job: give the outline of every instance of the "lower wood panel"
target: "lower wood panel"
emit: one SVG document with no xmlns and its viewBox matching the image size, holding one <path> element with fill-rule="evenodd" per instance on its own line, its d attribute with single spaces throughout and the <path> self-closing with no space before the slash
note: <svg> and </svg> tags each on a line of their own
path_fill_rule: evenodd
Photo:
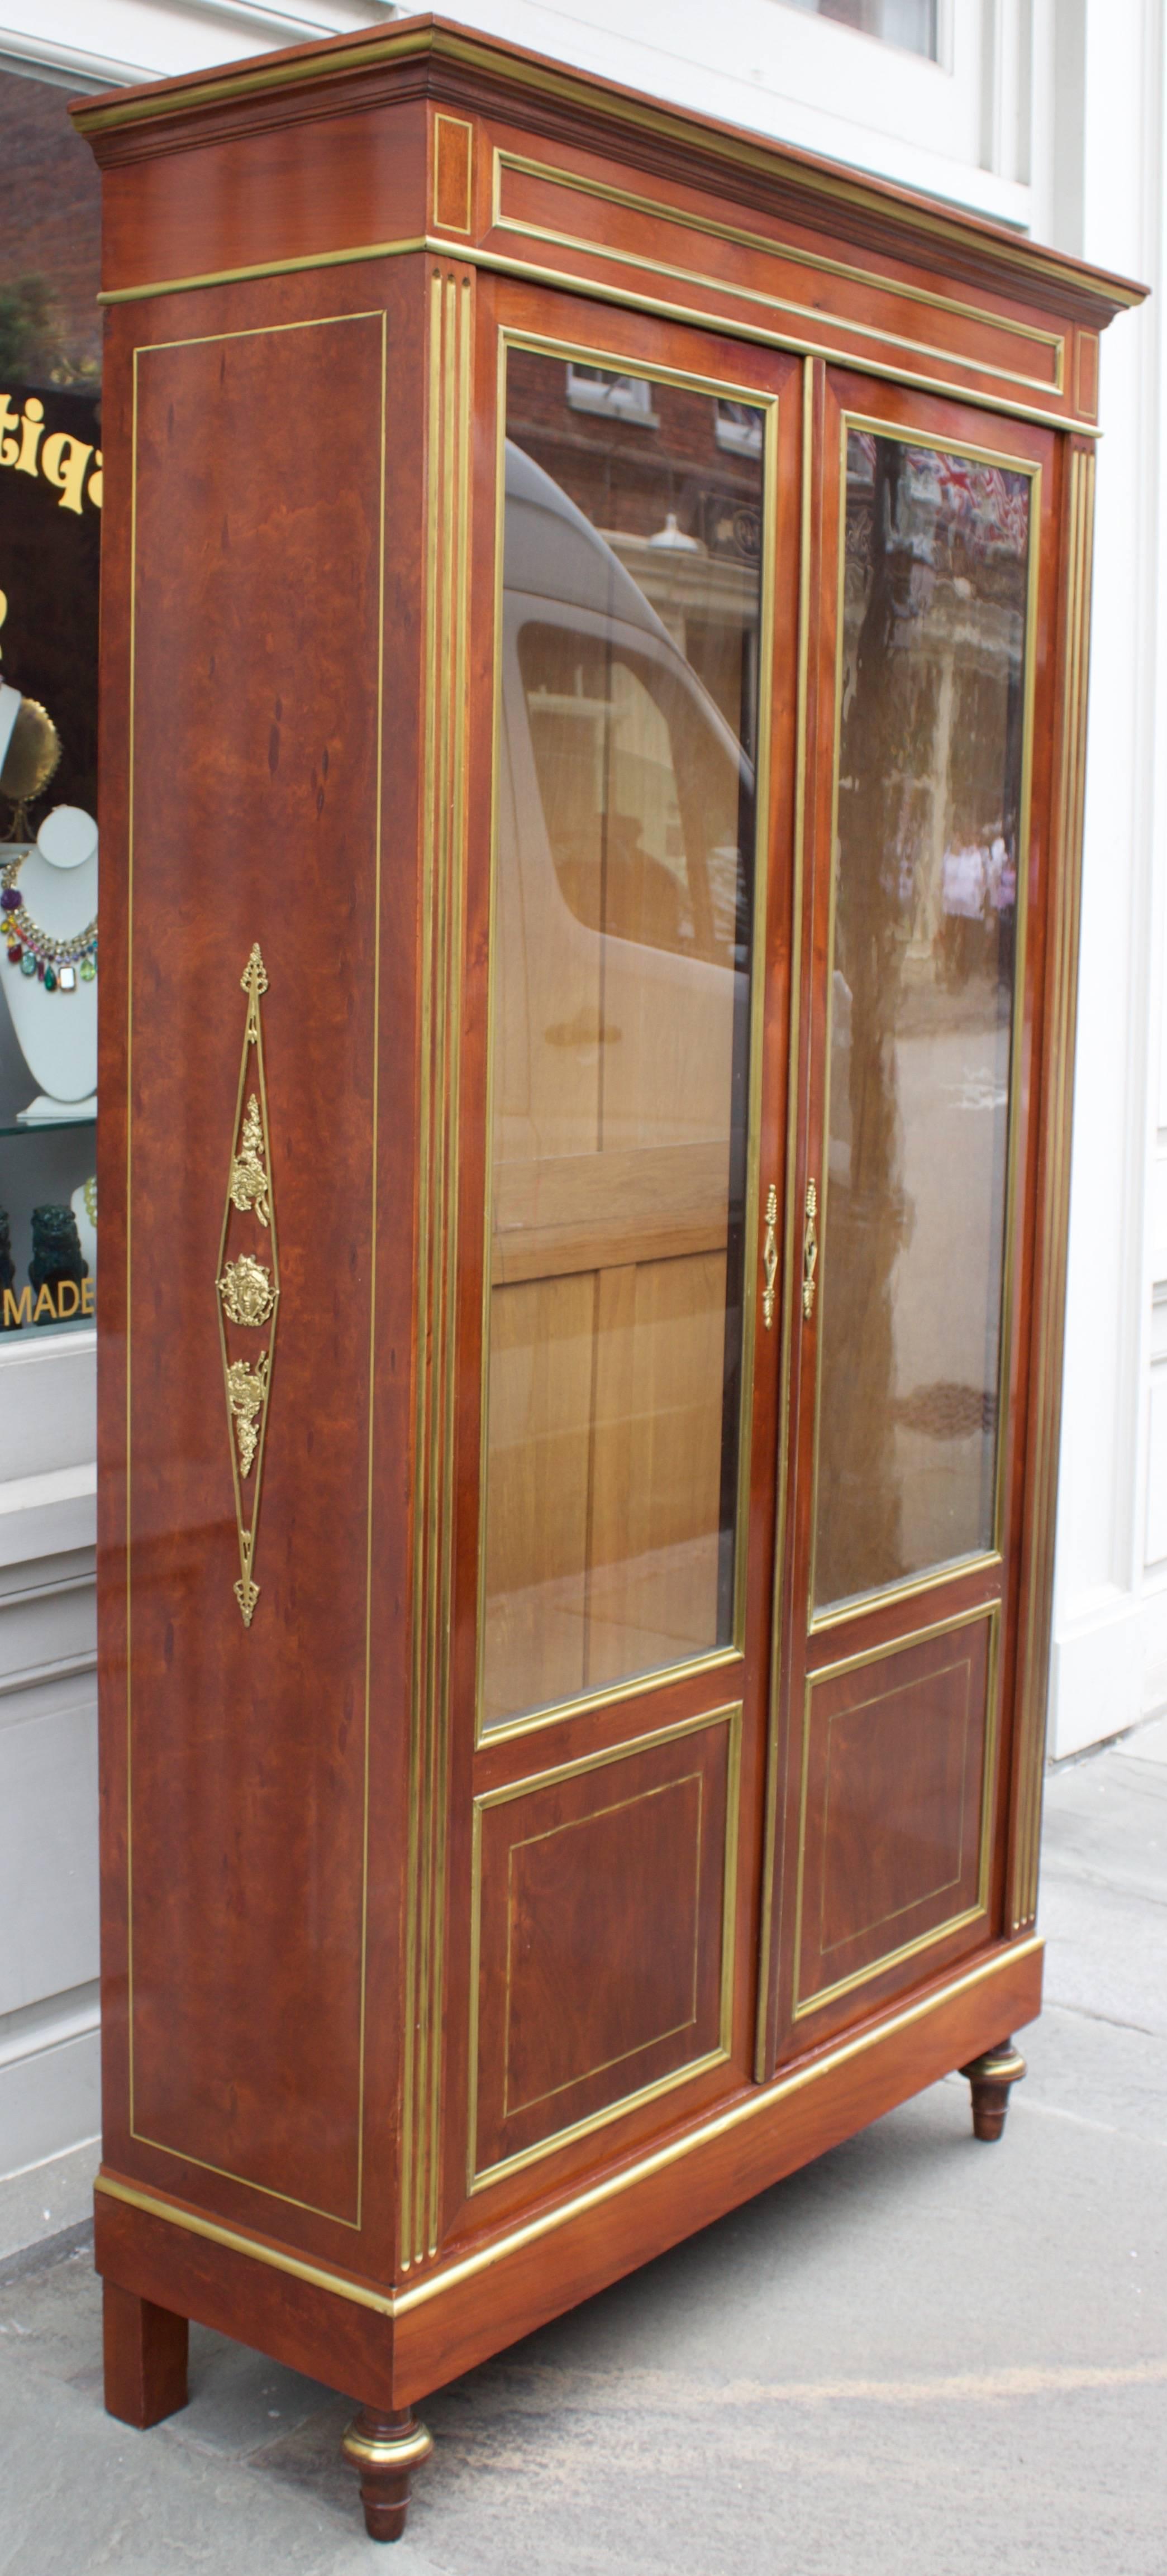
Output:
<svg viewBox="0 0 1167 2576">
<path fill-rule="evenodd" d="M 967 1923 L 971 1937 L 986 1908 L 986 1823 L 994 1746 L 995 1610 L 958 1625 L 809 1679 L 806 1696 L 798 1914 L 796 2020 L 853 1995 L 859 2009 L 866 1985 L 899 1969 L 903 1983 L 920 1974 L 921 1952 Z"/>
<path fill-rule="evenodd" d="M 728 2052 L 732 1988 L 740 1707 L 735 1706 L 483 1796 L 477 1803 L 474 1872 L 475 2013 L 470 2050 L 476 2080 L 470 2178 L 472 2186 L 706 2067 Z"/>
</svg>

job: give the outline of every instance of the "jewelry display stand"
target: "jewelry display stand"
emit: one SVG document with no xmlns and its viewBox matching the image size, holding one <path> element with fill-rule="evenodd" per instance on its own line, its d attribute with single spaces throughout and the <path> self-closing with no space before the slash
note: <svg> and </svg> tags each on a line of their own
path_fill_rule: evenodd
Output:
<svg viewBox="0 0 1167 2576">
<path fill-rule="evenodd" d="M 183 2405 L 189 2318 L 344 2390 L 369 2532 L 399 2535 L 429 2394 L 958 2068 L 969 2074 L 979 2137 L 998 2137 L 1043 1973 L 1036 1909 L 1057 1459 L 1100 332 L 1143 291 L 962 213 L 426 16 L 79 104 L 104 176 L 106 503 L 103 532 L 101 1114 L 104 1350 L 99 1378 L 104 2154 L 95 2200 L 110 2411 L 141 2427 Z M 28 1054 L 45 1091 L 89 1096 L 81 1049 L 65 1082 L 29 1019 Z M 953 849 L 983 892 L 954 928 L 942 898 Z M 85 997 L 26 996 L 48 1044 Z"/>
<path fill-rule="evenodd" d="M 96 1117 L 97 1101 L 97 987 L 91 959 L 29 972 L 0 956 L 0 983 L 24 1059 L 42 1091 L 18 1116 L 26 1124 Z M 0 862 L 47 947 L 68 946 L 91 930 L 96 921 L 98 876 L 97 825 L 79 809 L 59 806 L 42 822 L 35 842 L 21 852 L 0 850 Z M 20 916 L 5 915 L 0 940 L 11 922 Z"/>
</svg>

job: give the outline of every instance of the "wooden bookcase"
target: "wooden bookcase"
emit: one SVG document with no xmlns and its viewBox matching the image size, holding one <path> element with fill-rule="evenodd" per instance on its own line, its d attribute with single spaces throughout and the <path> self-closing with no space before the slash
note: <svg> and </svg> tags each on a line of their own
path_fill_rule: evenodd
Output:
<svg viewBox="0 0 1167 2576">
<path fill-rule="evenodd" d="M 428 18 L 86 103 L 75 112 L 103 167 L 106 306 L 100 1328 L 105 2150 L 96 2203 L 111 2410 L 143 2425 L 184 2402 L 186 2320 L 197 2318 L 349 2392 L 369 2529 L 400 2531 L 425 2394 L 958 2066 L 971 2073 L 978 2134 L 996 2135 L 1042 1980 L 1035 1911 L 1059 1395 L 1099 332 L 1142 291 L 959 214 Z"/>
</svg>

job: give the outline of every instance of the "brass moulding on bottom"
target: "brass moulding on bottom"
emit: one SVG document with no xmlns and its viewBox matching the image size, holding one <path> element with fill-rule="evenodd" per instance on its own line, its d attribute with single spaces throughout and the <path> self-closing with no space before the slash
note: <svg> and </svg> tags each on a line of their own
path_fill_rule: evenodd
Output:
<svg viewBox="0 0 1167 2576">
<path fill-rule="evenodd" d="M 103 2170 L 96 2176 L 95 2193 L 388 2318 L 409 2315 L 616 2198 L 775 2111 L 845 2066 L 856 2064 L 888 2042 L 997 1976 L 1006 1967 L 1016 1967 L 1041 1955 L 1044 1940 L 1034 1935 L 998 1947 L 929 1993 L 892 2011 L 880 2020 L 827 2045 L 805 2063 L 751 2086 L 727 2105 L 563 2199 L 538 2209 L 531 2217 L 398 2289 L 377 2289 L 367 2282 L 311 2261 Z"/>
<path fill-rule="evenodd" d="M 341 2448 L 344 2455 L 354 2466 L 401 2471 L 418 2465 L 432 2454 L 433 2440 L 427 2429 L 420 2422 L 399 2437 L 372 2438 L 360 2434 L 355 2418 L 342 2438 Z"/>
</svg>

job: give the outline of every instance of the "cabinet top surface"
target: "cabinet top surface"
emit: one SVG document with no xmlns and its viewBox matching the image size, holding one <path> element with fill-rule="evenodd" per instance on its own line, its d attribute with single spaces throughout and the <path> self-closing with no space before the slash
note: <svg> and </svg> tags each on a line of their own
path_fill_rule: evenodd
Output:
<svg viewBox="0 0 1167 2576">
<path fill-rule="evenodd" d="M 76 102 L 71 116 L 107 170 L 210 144 L 396 104 L 427 100 L 546 134 L 560 129 L 584 146 L 707 192 L 713 205 L 761 208 L 935 273 L 951 269 L 1003 298 L 1056 310 L 1095 330 L 1145 297 L 1145 287 L 1013 234 L 1008 229 L 766 137 L 667 103 L 437 16 L 426 14 L 399 20 L 373 34 L 362 31 Z"/>
</svg>

